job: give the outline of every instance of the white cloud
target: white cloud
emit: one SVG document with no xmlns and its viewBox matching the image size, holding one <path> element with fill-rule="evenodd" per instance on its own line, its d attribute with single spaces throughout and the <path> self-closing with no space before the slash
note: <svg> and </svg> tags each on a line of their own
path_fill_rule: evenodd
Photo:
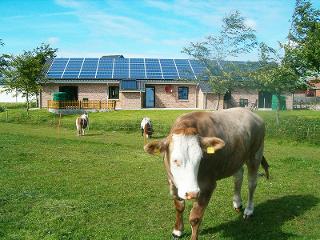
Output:
<svg viewBox="0 0 320 240">
<path fill-rule="evenodd" d="M 53 45 L 57 44 L 60 40 L 58 37 L 49 37 L 46 41 L 48 44 Z"/>
<path fill-rule="evenodd" d="M 143 22 L 130 17 L 118 15 L 111 14 L 98 9 L 95 5 L 90 2 L 82 1 L 78 1 L 56 0 L 55 3 L 61 6 L 68 7 L 74 9 L 73 14 L 78 17 L 95 36 L 120 36 L 137 39 L 145 42 L 147 38 L 144 36 L 150 36 L 153 31 L 148 25 Z"/>
<path fill-rule="evenodd" d="M 252 19 L 247 18 L 244 22 L 246 26 L 252 28 L 252 29 L 256 29 L 257 25 L 256 21 L 255 21 Z"/>
</svg>

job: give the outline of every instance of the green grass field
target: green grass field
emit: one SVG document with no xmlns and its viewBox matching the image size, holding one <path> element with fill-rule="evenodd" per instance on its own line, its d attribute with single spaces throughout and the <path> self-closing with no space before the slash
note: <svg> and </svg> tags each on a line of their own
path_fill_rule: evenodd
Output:
<svg viewBox="0 0 320 240">
<path fill-rule="evenodd" d="M 160 157 L 153 157 L 143 153 L 143 140 L 137 127 L 142 117 L 146 115 L 151 117 L 156 126 L 155 138 L 164 137 L 174 119 L 184 111 L 121 111 L 91 114 L 91 126 L 88 135 L 77 138 L 74 126 L 75 116 L 64 116 L 61 121 L 62 127 L 57 129 L 58 117 L 45 111 L 31 111 L 29 118 L 20 110 L 11 110 L 7 120 L 4 112 L 0 115 L 0 239 L 170 239 L 175 216 L 175 211 L 168 190 L 165 171 Z M 271 166 L 269 181 L 260 177 L 255 197 L 255 216 L 247 222 L 232 209 L 232 178 L 220 181 L 207 209 L 201 226 L 200 239 L 320 239 L 319 221 L 320 217 L 320 150 L 319 145 L 320 112 L 305 112 L 283 112 L 280 116 L 282 125 L 276 128 L 274 124 L 274 112 L 258 112 L 266 120 L 268 135 L 266 142 L 265 155 Z M 188 203 L 185 213 L 186 233 L 182 239 L 189 239 L 191 231 L 187 221 L 191 203 Z M 243 198 L 246 203 L 247 191 L 245 178 L 243 190 Z"/>
</svg>

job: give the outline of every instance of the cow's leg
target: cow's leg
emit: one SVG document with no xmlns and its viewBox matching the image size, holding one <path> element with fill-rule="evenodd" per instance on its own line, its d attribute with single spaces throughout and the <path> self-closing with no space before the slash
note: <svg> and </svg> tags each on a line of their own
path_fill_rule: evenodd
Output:
<svg viewBox="0 0 320 240">
<path fill-rule="evenodd" d="M 248 191 L 249 189 L 248 196 L 248 203 L 246 208 L 244 212 L 244 217 L 245 219 L 253 215 L 254 205 L 253 201 L 254 193 L 257 183 L 257 176 L 258 168 L 256 167 L 249 167 L 248 165 Z"/>
<path fill-rule="evenodd" d="M 174 201 L 175 206 L 176 210 L 176 220 L 174 228 L 172 234 L 174 238 L 178 238 L 182 236 L 184 228 L 183 219 L 183 214 L 185 207 L 185 201 L 181 199 L 175 198 Z"/>
<path fill-rule="evenodd" d="M 179 198 L 177 193 L 177 189 L 174 184 L 170 179 L 170 176 L 168 180 L 169 185 L 170 193 L 173 197 L 176 210 L 176 220 L 175 225 L 173 230 L 172 235 L 174 239 L 179 238 L 183 235 L 184 226 L 183 221 L 183 214 L 185 207 L 185 200 Z"/>
<path fill-rule="evenodd" d="M 248 203 L 246 208 L 244 212 L 244 217 L 245 219 L 253 215 L 254 205 L 253 200 L 254 194 L 257 184 L 258 171 L 263 155 L 263 145 L 262 145 L 255 155 L 251 157 L 249 162 L 247 163 L 248 171 Z"/>
<path fill-rule="evenodd" d="M 234 209 L 238 212 L 240 212 L 242 208 L 241 188 L 242 186 L 243 178 L 243 174 L 244 170 L 242 166 L 237 173 L 233 175 L 234 179 L 234 188 L 233 205 Z"/>
<path fill-rule="evenodd" d="M 215 187 L 215 183 L 213 188 L 209 191 L 204 192 L 200 192 L 200 194 L 197 200 L 193 203 L 193 207 L 191 210 L 189 218 L 189 223 L 190 221 L 192 231 L 191 240 L 196 240 L 198 239 L 199 229 L 202 219 L 204 212 L 210 200 L 211 196 L 212 193 Z"/>
</svg>

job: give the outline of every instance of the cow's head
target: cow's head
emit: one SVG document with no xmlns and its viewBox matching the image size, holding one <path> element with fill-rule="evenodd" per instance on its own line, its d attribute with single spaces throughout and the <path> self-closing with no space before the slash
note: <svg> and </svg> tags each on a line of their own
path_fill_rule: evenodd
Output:
<svg viewBox="0 0 320 240">
<path fill-rule="evenodd" d="M 183 199 L 190 199 L 197 198 L 200 191 L 197 179 L 200 162 L 204 154 L 213 154 L 220 149 L 224 147 L 225 143 L 222 139 L 215 137 L 202 137 L 198 135 L 195 128 L 189 128 L 185 129 L 179 129 L 173 132 L 165 139 L 161 141 L 154 141 L 148 144 L 143 149 L 150 154 L 163 153 L 165 154 L 165 162 L 166 160 L 168 174 L 178 191 L 178 196 Z"/>
</svg>

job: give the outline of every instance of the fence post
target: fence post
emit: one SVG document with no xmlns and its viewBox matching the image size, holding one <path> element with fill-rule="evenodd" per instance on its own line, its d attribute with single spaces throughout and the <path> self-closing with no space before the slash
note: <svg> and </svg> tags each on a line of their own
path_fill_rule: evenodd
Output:
<svg viewBox="0 0 320 240">
<path fill-rule="evenodd" d="M 101 110 L 101 100 L 99 100 L 99 110 Z"/>
</svg>

